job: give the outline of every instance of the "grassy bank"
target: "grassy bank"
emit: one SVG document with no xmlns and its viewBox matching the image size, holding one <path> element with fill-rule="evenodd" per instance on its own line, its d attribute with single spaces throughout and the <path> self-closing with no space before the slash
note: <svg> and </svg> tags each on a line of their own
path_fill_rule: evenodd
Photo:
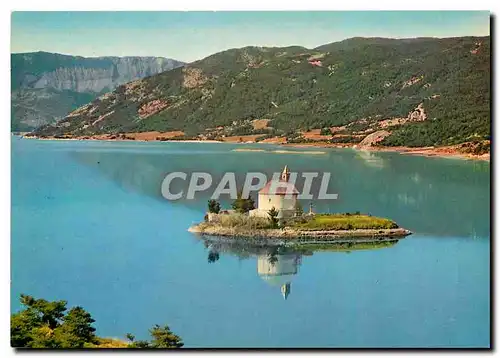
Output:
<svg viewBox="0 0 500 358">
<path fill-rule="evenodd" d="M 290 227 L 302 230 L 309 230 L 313 231 L 320 230 L 347 230 L 370 229 L 393 229 L 398 228 L 398 225 L 394 222 L 388 219 L 366 215 L 360 214 L 318 214 L 311 218 L 311 219 L 300 222 L 296 222 Z"/>
<path fill-rule="evenodd" d="M 213 226 L 216 225 L 222 228 L 236 228 L 244 230 L 265 229 L 270 229 L 272 226 L 270 220 L 266 218 L 260 217 L 254 217 L 239 213 L 233 213 L 228 215 L 219 215 L 215 216 L 213 220 L 209 223 L 201 223 L 200 225 L 204 224 Z"/>
</svg>

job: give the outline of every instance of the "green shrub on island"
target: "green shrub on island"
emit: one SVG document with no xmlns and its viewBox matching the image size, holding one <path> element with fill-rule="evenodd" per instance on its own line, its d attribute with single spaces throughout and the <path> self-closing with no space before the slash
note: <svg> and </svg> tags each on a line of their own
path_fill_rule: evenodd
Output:
<svg viewBox="0 0 500 358">
<path fill-rule="evenodd" d="M 210 213 L 214 213 L 217 214 L 220 212 L 220 203 L 217 201 L 213 199 L 209 199 L 211 200 L 208 200 L 208 209 Z"/>
<path fill-rule="evenodd" d="M 67 311 L 67 301 L 48 301 L 44 299 L 36 299 L 31 296 L 21 294 L 20 301 L 24 309 L 11 315 L 11 346 L 15 348 L 38 348 L 55 349 L 78 348 L 179 348 L 183 346 L 181 338 L 170 331 L 168 326 L 161 327 L 156 324 L 150 331 L 152 341 L 140 341 L 134 342 L 135 336 L 127 334 L 130 343 L 117 339 L 99 337 L 95 335 L 95 329 L 92 325 L 95 321 L 88 312 L 81 307 L 74 307 Z"/>
<path fill-rule="evenodd" d="M 398 225 L 394 222 L 388 219 L 358 214 L 319 214 L 312 217 L 311 219 L 300 222 L 295 222 L 291 227 L 302 230 L 346 230 L 369 229 L 393 229 L 398 228 Z"/>
<path fill-rule="evenodd" d="M 279 213 L 273 206 L 268 212 L 270 224 L 272 228 L 277 228 L 278 226 L 278 221 L 279 223 L 278 216 Z"/>
<path fill-rule="evenodd" d="M 357 230 L 361 229 L 374 230 L 394 229 L 399 228 L 397 224 L 391 220 L 359 213 L 359 211 L 354 213 L 330 214 L 317 214 L 313 216 L 304 215 L 290 218 L 284 220 L 283 226 L 293 229 L 309 231 L 332 230 Z M 274 208 L 268 211 L 268 217 L 248 216 L 250 215 L 241 213 L 221 214 L 215 216 L 208 222 L 200 223 L 198 227 L 202 230 L 212 227 L 228 228 L 245 230 L 268 229 L 274 229 L 279 227 L 278 211 Z"/>
<path fill-rule="evenodd" d="M 238 193 L 237 199 L 232 203 L 232 208 L 239 213 L 246 213 L 251 210 L 255 209 L 255 205 L 254 200 L 250 197 L 246 198 L 242 198 L 242 192 Z"/>
</svg>

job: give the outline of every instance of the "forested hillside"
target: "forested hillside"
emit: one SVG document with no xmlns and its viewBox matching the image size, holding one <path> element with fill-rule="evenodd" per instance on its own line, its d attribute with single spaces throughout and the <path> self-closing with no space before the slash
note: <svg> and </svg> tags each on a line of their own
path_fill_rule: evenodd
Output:
<svg viewBox="0 0 500 358">
<path fill-rule="evenodd" d="M 316 128 L 331 142 L 362 142 L 370 133 L 376 136 L 375 142 L 390 145 L 420 146 L 454 144 L 472 140 L 490 138 L 490 37 L 463 37 L 441 39 L 431 38 L 403 39 L 355 38 L 310 49 L 299 47 L 273 48 L 249 47 L 227 50 L 191 64 L 123 85 L 73 112 L 55 125 L 44 126 L 35 131 L 35 135 L 73 135 L 84 136 L 105 133 L 182 130 L 187 137 L 214 138 L 233 135 L 262 134 L 262 138 L 278 136 L 286 137 L 288 141 L 308 141 L 304 133 Z"/>
</svg>

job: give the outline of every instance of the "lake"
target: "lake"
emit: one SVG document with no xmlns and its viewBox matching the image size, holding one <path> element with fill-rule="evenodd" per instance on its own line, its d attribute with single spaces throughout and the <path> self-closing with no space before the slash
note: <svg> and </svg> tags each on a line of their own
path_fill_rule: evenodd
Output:
<svg viewBox="0 0 500 358">
<path fill-rule="evenodd" d="M 69 307 L 80 305 L 93 315 L 98 336 L 123 338 L 130 331 L 139 339 L 148 339 L 148 329 L 155 324 L 168 324 L 174 332 L 182 337 L 188 347 L 490 347 L 490 163 L 357 151 L 347 149 L 319 149 L 326 154 L 276 153 L 276 146 L 208 143 L 44 141 L 12 137 L 11 311 L 20 310 L 19 295 L 23 293 L 50 300 L 66 299 Z M 338 200 L 314 201 L 315 211 L 336 212 L 361 212 L 390 218 L 415 234 L 388 246 L 309 251 L 282 250 L 205 241 L 186 231 L 193 223 L 203 220 L 208 197 L 202 194 L 193 200 L 166 201 L 161 195 L 160 187 L 165 174 L 172 171 L 209 172 L 216 176 L 230 170 L 242 175 L 249 171 L 279 172 L 286 165 L 293 171 L 323 170 L 331 173 L 331 186 L 338 195 Z M 234 148 L 261 148 L 267 152 L 235 152 Z M 230 200 L 222 200 L 223 207 L 229 208 Z"/>
</svg>

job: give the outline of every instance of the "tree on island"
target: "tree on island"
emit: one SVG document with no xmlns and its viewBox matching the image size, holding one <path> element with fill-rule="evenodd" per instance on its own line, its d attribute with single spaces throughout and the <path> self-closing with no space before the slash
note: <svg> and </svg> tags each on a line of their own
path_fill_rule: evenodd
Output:
<svg viewBox="0 0 500 358">
<path fill-rule="evenodd" d="M 220 211 L 220 204 L 217 200 L 211 199 L 209 200 L 208 201 L 208 209 L 210 213 L 213 213 L 218 214 Z"/>
<path fill-rule="evenodd" d="M 102 338 L 95 335 L 95 329 L 92 325 L 95 321 L 87 311 L 78 306 L 72 308 L 67 312 L 66 301 L 56 301 L 50 302 L 44 299 L 39 299 L 26 295 L 21 295 L 20 301 L 24 309 L 11 315 L 11 346 L 15 348 L 47 348 L 52 349 L 63 348 L 99 348 L 103 347 L 116 348 L 179 348 L 183 346 L 181 338 L 170 331 L 168 326 L 161 327 L 156 324 L 150 331 L 152 341 L 135 341 L 135 336 L 129 333 L 127 335 L 128 343 L 116 339 Z"/>
<path fill-rule="evenodd" d="M 304 213 L 303 208 L 300 202 L 298 201 L 296 201 L 295 210 L 295 215 L 298 216 L 302 216 L 303 214 Z"/>
<path fill-rule="evenodd" d="M 255 205 L 254 200 L 250 197 L 246 198 L 242 198 L 242 193 L 240 192 L 239 191 L 237 199 L 232 203 L 232 207 L 236 212 L 241 213 L 246 213 L 255 208 Z"/>
<path fill-rule="evenodd" d="M 277 228 L 278 226 L 278 221 L 279 223 L 278 216 L 279 212 L 274 208 L 276 207 L 272 207 L 268 212 L 269 218 L 272 228 Z"/>
</svg>

